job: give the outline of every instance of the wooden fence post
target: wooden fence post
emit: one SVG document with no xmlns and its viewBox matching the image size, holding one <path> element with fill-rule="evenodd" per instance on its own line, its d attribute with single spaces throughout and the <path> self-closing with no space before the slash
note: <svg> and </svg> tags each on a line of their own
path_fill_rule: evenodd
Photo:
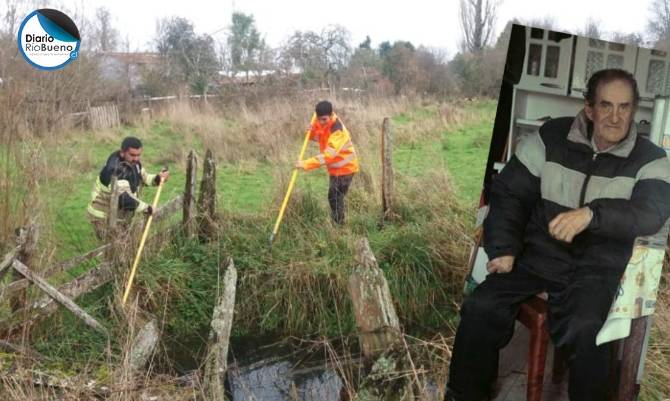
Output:
<svg viewBox="0 0 670 401">
<path fill-rule="evenodd" d="M 28 226 L 18 229 L 17 234 L 17 243 L 20 247 L 16 259 L 25 265 L 29 266 L 33 266 L 33 260 L 36 249 L 39 232 L 37 227 L 34 223 Z M 10 300 L 10 304 L 12 312 L 16 312 L 26 306 L 27 294 L 26 287 L 12 294 Z M 12 276 L 14 281 L 21 279 L 23 276 L 14 270 Z"/>
<path fill-rule="evenodd" d="M 196 197 L 197 156 L 192 149 L 188 154 L 187 162 L 186 181 L 185 186 L 183 208 L 183 227 L 186 234 L 189 238 L 194 236 L 197 232 L 196 221 L 196 205 L 195 203 Z"/>
<path fill-rule="evenodd" d="M 117 182 L 118 178 L 116 174 L 113 174 L 111 179 L 110 186 L 111 192 L 107 226 L 108 224 L 106 236 L 109 238 L 116 229 L 117 222 L 118 218 L 118 214 L 119 194 Z"/>
<path fill-rule="evenodd" d="M 381 145 L 382 167 L 382 205 L 383 219 L 391 217 L 393 213 L 393 170 L 392 159 L 393 137 L 390 119 L 386 117 L 383 119 Z"/>
<path fill-rule="evenodd" d="M 198 221 L 197 223 L 199 235 L 201 239 L 212 239 L 217 232 L 216 201 L 216 165 L 211 150 L 207 150 L 203 167 L 203 174 L 197 208 L 198 210 Z"/>
<path fill-rule="evenodd" d="M 218 302 L 214 309 L 211 322 L 211 328 L 205 366 L 204 383 L 206 398 L 210 400 L 219 401 L 225 401 L 225 391 L 224 389 L 227 366 L 227 359 L 230 335 L 232 327 L 235 303 L 237 274 L 232 258 L 227 258 L 225 265 L 225 274 L 220 270 L 223 275 L 220 286 L 221 292 L 218 297 Z"/>
<path fill-rule="evenodd" d="M 370 357 L 379 352 L 394 346 L 400 340 L 400 326 L 388 285 L 366 238 L 360 238 L 356 244 L 356 257 L 358 264 L 354 269 L 349 278 L 348 287 L 352 300 L 360 343 L 364 356 Z"/>
<path fill-rule="evenodd" d="M 110 200 L 107 218 L 107 226 L 104 235 L 104 240 L 109 241 L 110 247 L 105 251 L 104 259 L 110 262 L 114 263 L 115 259 L 118 255 L 119 241 L 117 234 L 117 227 L 119 208 L 118 208 L 120 196 L 117 183 L 118 179 L 117 174 L 112 174 L 110 185 L 111 194 L 110 195 Z"/>
</svg>

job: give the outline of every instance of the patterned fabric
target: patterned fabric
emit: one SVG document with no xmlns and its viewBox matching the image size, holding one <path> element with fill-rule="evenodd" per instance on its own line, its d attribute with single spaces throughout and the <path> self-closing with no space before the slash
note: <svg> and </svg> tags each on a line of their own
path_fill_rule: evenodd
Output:
<svg viewBox="0 0 670 401">
<path fill-rule="evenodd" d="M 622 278 L 614 301 L 611 308 L 606 322 L 598 334 L 596 341 L 597 345 L 627 337 L 630 332 L 630 325 L 632 319 L 653 314 L 656 304 L 658 288 L 660 281 L 665 250 L 661 248 L 652 248 L 638 244 L 634 249 L 633 254 Z"/>
</svg>

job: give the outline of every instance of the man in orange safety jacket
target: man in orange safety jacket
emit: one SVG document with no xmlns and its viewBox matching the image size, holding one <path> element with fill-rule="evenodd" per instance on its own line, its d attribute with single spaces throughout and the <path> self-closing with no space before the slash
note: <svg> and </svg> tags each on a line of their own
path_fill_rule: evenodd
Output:
<svg viewBox="0 0 670 401">
<path fill-rule="evenodd" d="M 330 178 L 328 197 L 333 222 L 341 226 L 344 222 L 344 198 L 347 193 L 354 174 L 359 171 L 359 164 L 349 132 L 335 113 L 331 103 L 327 101 L 322 101 L 317 104 L 309 127 L 311 139 L 319 144 L 320 153 L 313 157 L 295 163 L 296 168 L 300 168 L 308 171 L 316 169 L 326 165 Z"/>
</svg>

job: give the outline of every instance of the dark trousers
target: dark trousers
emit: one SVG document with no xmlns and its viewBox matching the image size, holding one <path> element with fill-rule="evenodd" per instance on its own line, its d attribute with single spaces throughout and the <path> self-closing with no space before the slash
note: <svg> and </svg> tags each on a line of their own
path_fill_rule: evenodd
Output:
<svg viewBox="0 0 670 401">
<path fill-rule="evenodd" d="M 331 210 L 331 217 L 333 222 L 340 225 L 344 223 L 345 215 L 345 207 L 344 198 L 348 191 L 353 178 L 353 174 L 349 175 L 339 176 L 330 176 L 330 181 L 329 185 L 328 198 Z"/>
<path fill-rule="evenodd" d="M 461 310 L 461 320 L 456 333 L 450 368 L 447 396 L 444 400 L 473 401 L 487 400 L 498 373 L 498 350 L 505 346 L 512 337 L 516 317 L 520 304 L 531 296 L 546 291 L 548 295 L 548 320 L 551 337 L 556 346 L 564 346 L 569 354 L 569 396 L 571 401 L 606 401 L 610 356 L 610 344 L 596 346 L 595 339 L 606 318 L 618 285 L 616 277 L 604 277 L 596 271 L 585 269 L 576 272 L 567 283 L 550 280 L 535 275 L 521 264 L 517 263 L 509 274 L 490 274 L 463 303 Z"/>
</svg>

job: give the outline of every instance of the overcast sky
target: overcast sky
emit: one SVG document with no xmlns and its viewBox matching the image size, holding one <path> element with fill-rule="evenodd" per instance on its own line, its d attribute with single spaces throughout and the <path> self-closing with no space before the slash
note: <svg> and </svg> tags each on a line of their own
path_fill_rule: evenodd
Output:
<svg viewBox="0 0 670 401">
<path fill-rule="evenodd" d="M 429 1 L 425 0 L 395 1 L 333 0 L 291 0 L 273 1 L 251 0 L 223 0 L 215 2 L 198 0 L 162 1 L 117 0 L 113 2 L 101 0 L 64 0 L 62 4 L 73 9 L 83 9 L 87 15 L 93 15 L 95 7 L 104 6 L 110 10 L 123 40 L 127 37 L 131 50 L 150 50 L 155 30 L 155 21 L 160 18 L 175 16 L 185 17 L 193 22 L 197 32 L 211 34 L 218 41 L 225 41 L 233 10 L 254 15 L 258 29 L 264 36 L 268 44 L 274 47 L 279 45 L 295 30 L 319 30 L 327 24 L 339 24 L 350 30 L 353 44 L 357 45 L 370 35 L 374 47 L 384 40 L 408 40 L 417 45 L 446 49 L 450 58 L 457 53 L 460 36 L 460 30 L 458 14 L 458 0 Z M 648 0 L 619 2 L 610 0 L 503 0 L 499 7 L 497 27 L 498 32 L 504 27 L 505 22 L 515 17 L 524 20 L 553 17 L 558 27 L 565 31 L 572 32 L 583 28 L 589 18 L 598 21 L 603 31 L 625 33 L 644 32 L 650 13 Z"/>
</svg>

